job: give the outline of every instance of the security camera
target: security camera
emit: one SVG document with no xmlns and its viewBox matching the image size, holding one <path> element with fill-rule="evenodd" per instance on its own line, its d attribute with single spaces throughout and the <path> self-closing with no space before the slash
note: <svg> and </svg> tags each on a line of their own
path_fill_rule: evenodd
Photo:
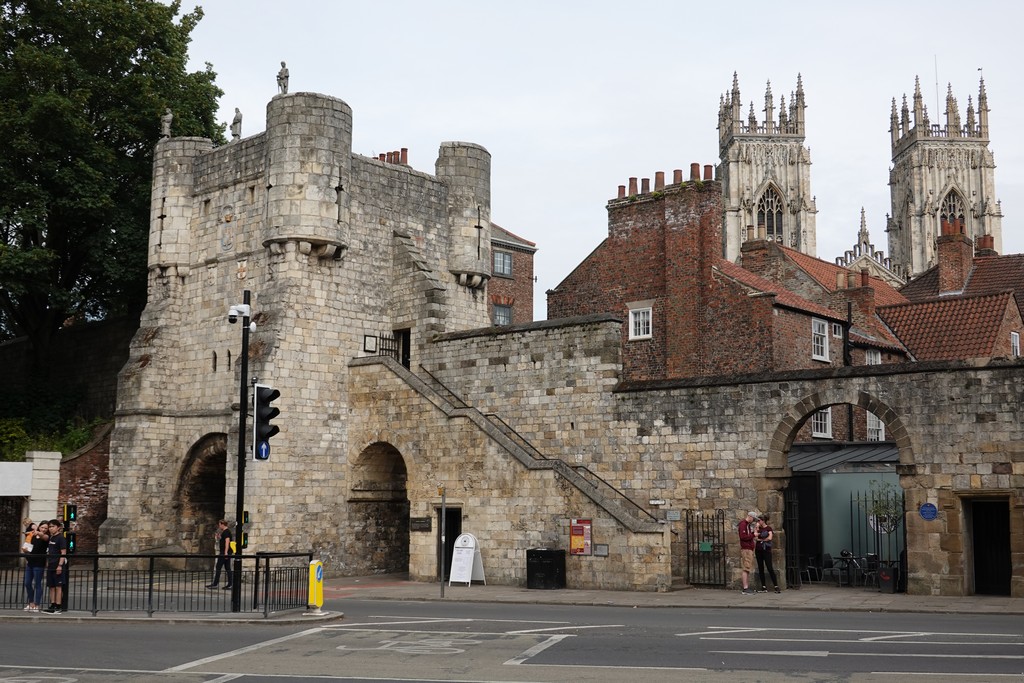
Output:
<svg viewBox="0 0 1024 683">
<path fill-rule="evenodd" d="M 238 304 L 230 307 L 228 314 L 228 321 L 232 324 L 236 323 L 239 317 L 248 317 L 250 314 L 250 307 L 246 304 Z"/>
</svg>

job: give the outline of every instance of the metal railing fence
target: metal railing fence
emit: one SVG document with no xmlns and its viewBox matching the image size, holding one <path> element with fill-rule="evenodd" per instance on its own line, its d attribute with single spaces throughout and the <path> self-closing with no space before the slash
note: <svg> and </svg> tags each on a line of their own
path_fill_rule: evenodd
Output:
<svg viewBox="0 0 1024 683">
<path fill-rule="evenodd" d="M 90 612 L 93 616 L 110 612 L 145 612 L 149 617 L 158 612 L 195 613 L 231 613 L 231 590 L 205 588 L 211 580 L 217 556 L 190 554 L 83 554 L 71 555 L 65 583 L 66 605 L 69 611 Z M 262 613 L 265 618 L 274 612 L 305 608 L 308 602 L 310 553 L 258 553 L 242 556 L 242 612 Z M 25 573 L 23 555 L 16 553 L 1 553 L 0 558 L 13 559 L 19 566 L 0 569 L 0 610 L 21 610 L 26 604 Z M 197 561 L 208 561 L 209 568 L 204 570 L 178 569 L 173 565 L 194 566 Z M 43 578 L 44 597 L 47 590 Z"/>
</svg>

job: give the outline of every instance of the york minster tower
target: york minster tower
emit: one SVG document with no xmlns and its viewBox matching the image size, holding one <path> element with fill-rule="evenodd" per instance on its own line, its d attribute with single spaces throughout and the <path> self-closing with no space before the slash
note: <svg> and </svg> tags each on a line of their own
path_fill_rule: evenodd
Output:
<svg viewBox="0 0 1024 683">
<path fill-rule="evenodd" d="M 993 154 L 989 149 L 989 110 L 983 78 L 980 83 L 976 109 L 969 96 L 965 123 L 961 119 L 958 103 L 949 85 L 946 98 L 945 124 L 931 123 L 921 92 L 919 79 L 916 83 L 911 106 L 903 96 L 902 110 L 898 111 L 895 97 L 892 102 L 890 128 L 892 152 L 890 179 L 892 213 L 887 224 L 889 252 L 894 272 L 905 278 L 916 276 L 936 264 L 936 240 L 944 223 L 975 241 L 982 235 L 992 235 L 994 249 L 1001 253 L 1001 206 L 995 195 Z"/>
<path fill-rule="evenodd" d="M 744 117 L 737 76 L 735 72 L 731 92 L 721 97 L 718 128 L 720 149 L 719 179 L 723 184 L 723 248 L 725 259 L 736 261 L 750 228 L 757 231 L 754 236 L 762 235 L 812 256 L 816 255 L 815 217 L 817 212 L 814 198 L 810 190 L 810 151 L 805 145 L 805 105 L 802 81 L 798 75 L 796 90 L 790 94 L 788 107 L 784 96 L 780 96 L 777 116 L 770 81 L 767 86 L 764 99 L 763 120 L 759 122 L 751 101 L 748 114 Z"/>
</svg>

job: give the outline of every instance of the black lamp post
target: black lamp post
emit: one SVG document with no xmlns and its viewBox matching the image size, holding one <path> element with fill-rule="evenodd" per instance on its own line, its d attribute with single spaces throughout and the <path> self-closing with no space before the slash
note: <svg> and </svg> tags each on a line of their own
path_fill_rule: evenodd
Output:
<svg viewBox="0 0 1024 683">
<path fill-rule="evenodd" d="M 241 539 L 244 504 L 246 426 L 248 407 L 248 352 L 250 328 L 250 290 L 243 290 L 243 304 L 231 306 L 229 310 L 229 323 L 235 323 L 240 316 L 242 320 L 242 343 L 240 361 L 239 416 L 237 460 L 236 509 L 234 535 L 236 551 L 232 559 L 233 566 L 231 602 L 233 612 L 241 612 L 242 547 Z"/>
</svg>

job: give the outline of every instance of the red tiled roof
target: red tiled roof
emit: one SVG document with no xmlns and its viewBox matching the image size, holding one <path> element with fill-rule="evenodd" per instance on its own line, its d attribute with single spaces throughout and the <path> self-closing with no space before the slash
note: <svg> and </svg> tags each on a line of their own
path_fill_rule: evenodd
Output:
<svg viewBox="0 0 1024 683">
<path fill-rule="evenodd" d="M 1013 294 L 1010 290 L 1001 293 L 978 296 L 961 296 L 928 300 L 878 308 L 878 314 L 918 361 L 978 358 L 989 357 Z"/>
<path fill-rule="evenodd" d="M 535 252 L 536 243 L 527 240 L 503 228 L 492 221 L 490 225 L 492 230 L 491 234 L 492 240 L 504 241 L 523 248 L 534 248 Z"/>
<path fill-rule="evenodd" d="M 775 295 L 775 304 L 810 313 L 819 316 L 839 321 L 844 320 L 837 313 L 828 308 L 810 301 L 783 288 L 779 285 L 767 279 L 757 275 L 727 260 L 723 259 L 718 262 L 717 267 L 723 274 L 745 286 L 758 291 Z"/>
<path fill-rule="evenodd" d="M 853 272 L 846 268 L 803 253 L 791 248 L 779 245 L 780 250 L 796 265 L 804 271 L 827 291 L 831 292 L 836 290 L 837 275 L 841 273 L 844 275 Z M 892 305 L 906 302 L 907 298 L 885 281 L 873 276 L 869 276 L 870 286 L 875 290 L 875 300 L 877 305 Z"/>
<path fill-rule="evenodd" d="M 966 284 L 964 294 L 971 295 L 991 294 L 1008 290 L 1014 290 L 1019 304 L 1024 298 L 1024 254 L 1012 254 L 1014 255 L 975 257 L 973 268 Z"/>
</svg>

